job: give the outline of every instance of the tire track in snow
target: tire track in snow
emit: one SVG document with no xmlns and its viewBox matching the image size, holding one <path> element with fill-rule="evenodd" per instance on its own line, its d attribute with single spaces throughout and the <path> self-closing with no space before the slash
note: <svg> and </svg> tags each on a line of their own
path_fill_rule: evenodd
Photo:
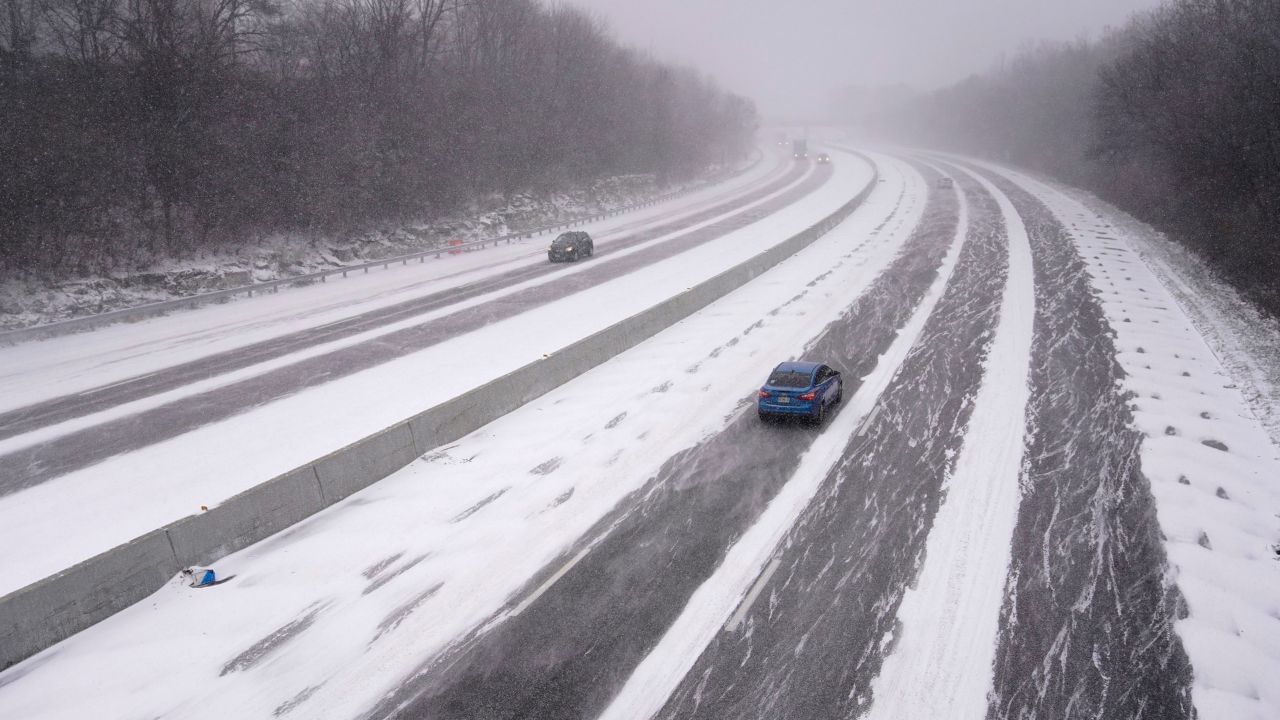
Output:
<svg viewBox="0 0 1280 720">
<path fill-rule="evenodd" d="M 751 528 L 733 546 L 713 576 L 702 585 L 655 649 L 645 658 L 603 714 L 600 720 L 632 720 L 651 717 L 658 712 L 720 629 L 731 635 L 737 632 L 782 563 L 779 544 L 809 503 L 845 450 L 846 438 L 859 435 L 878 416 L 881 406 L 877 403 L 918 338 L 951 279 L 967 233 L 967 208 L 962 201 L 953 243 L 927 295 L 858 391 L 846 401 L 848 406 L 802 458 L 790 481 Z"/>
<path fill-rule="evenodd" d="M 1207 288 L 1194 293 L 1159 259 L 1167 248 L 1134 236 L 1129 219 L 1108 209 L 1105 216 L 1062 191 L 1007 169 L 988 165 L 1039 198 L 1066 229 L 1091 278 L 1091 286 L 1116 336 L 1117 359 L 1126 373 L 1124 387 L 1136 394 L 1132 407 L 1136 428 L 1144 434 L 1140 457 L 1142 472 L 1150 482 L 1171 576 L 1186 604 L 1174 624 L 1193 669 L 1192 697 L 1198 717 L 1205 719 L 1260 720 L 1280 717 L 1280 577 L 1276 564 L 1280 525 L 1280 489 L 1273 480 L 1280 476 L 1280 444 L 1266 434 L 1266 409 L 1259 413 L 1254 389 L 1248 389 L 1249 371 L 1233 353 L 1219 354 L 1196 313 L 1221 301 Z"/>
<path fill-rule="evenodd" d="M 995 333 L 983 362 L 982 379 L 955 466 L 943 485 L 944 500 L 935 518 L 927 541 L 924 565 L 898 609 L 893 653 L 887 658 L 873 686 L 870 720 L 941 717 L 978 719 L 985 715 L 1005 576 L 1009 560 L 1009 547 L 1019 503 L 1019 476 L 1023 458 L 1034 303 L 1030 248 L 1025 228 L 1006 196 L 977 175 L 999 206 L 1008 236 L 1008 273 Z"/>
<path fill-rule="evenodd" d="M 870 703 L 871 683 L 889 649 L 883 639 L 895 627 L 897 607 L 922 562 L 925 541 L 942 496 L 942 482 L 953 463 L 981 376 L 981 360 L 992 338 L 1007 267 L 1005 232 L 995 200 L 973 180 L 961 177 L 957 183 L 969 200 L 969 232 L 951 281 L 863 433 L 855 434 L 844 447 L 839 464 L 826 474 L 815 498 L 781 542 L 781 566 L 738 632 L 719 632 L 657 716 L 663 718 L 847 718 L 865 711 Z"/>
<path fill-rule="evenodd" d="M 1023 484 L 1023 499 L 1014 536 L 988 715 L 989 719 L 1082 717 L 1175 719 L 1192 717 L 1190 665 L 1172 625 L 1180 600 L 1168 577 L 1148 481 L 1140 472 L 1138 453 L 1142 439 L 1134 426 L 1110 328 L 1091 289 L 1085 265 L 1072 246 L 1068 233 L 1043 204 L 1002 176 L 980 170 L 1008 195 L 1028 228 L 1035 275 L 1036 310 L 1027 455 Z"/>
</svg>

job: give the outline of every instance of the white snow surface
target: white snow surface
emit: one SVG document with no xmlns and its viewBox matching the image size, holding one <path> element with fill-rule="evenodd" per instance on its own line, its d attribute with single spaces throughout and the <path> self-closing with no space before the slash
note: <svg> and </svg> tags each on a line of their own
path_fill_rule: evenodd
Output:
<svg viewBox="0 0 1280 720">
<path fill-rule="evenodd" d="M 1250 409 L 1267 430 L 1273 444 L 1280 448 L 1280 318 L 1268 316 L 1247 300 L 1190 250 L 1109 204 L 1082 190 L 1052 184 L 1055 189 L 1070 195 L 1096 214 L 1102 214 L 1124 238 L 1176 301 L 1243 393 Z"/>
<path fill-rule="evenodd" d="M 243 490 L 306 463 L 523 366 L 659 302 L 777 244 L 843 204 L 869 181 L 871 172 L 866 163 L 848 156 L 822 188 L 778 213 L 718 239 L 625 276 L 395 360 L 295 394 L 133 452 L 125 453 L 0 499 L 0 593 L 12 591 L 207 506 L 212 507 Z M 133 403 L 121 409 L 4 441 L 0 446 L 8 451 L 41 437 L 225 383 L 224 377 Z M 228 377 L 241 377 L 296 360 L 302 353 L 243 370 Z M 429 377 L 449 377 L 450 383 L 430 382 Z M 586 271 L 589 262 L 566 272 Z"/>
<path fill-rule="evenodd" d="M 869 720 L 893 720 L 903 718 L 986 718 L 1000 613 L 1020 499 L 1019 480 L 1023 456 L 1035 305 L 1031 251 L 1025 226 L 1007 196 L 979 174 L 962 171 L 976 179 L 997 200 L 1008 234 L 1009 271 L 994 337 L 983 364 L 983 376 L 955 466 L 944 484 L 945 498 L 936 515 L 927 539 L 925 560 L 914 584 L 908 589 L 898 609 L 896 645 L 873 682 Z"/>
<path fill-rule="evenodd" d="M 705 438 L 751 407 L 750 393 L 776 362 L 791 357 L 862 292 L 899 250 L 911 223 L 863 243 L 893 210 L 904 184 L 918 219 L 924 179 L 899 161 L 877 156 L 884 181 L 849 219 L 809 247 L 744 287 L 609 362 L 290 529 L 214 564 L 220 575 L 236 577 L 225 585 L 199 590 L 172 583 L 145 600 L 0 675 L 0 717 L 268 717 L 276 710 L 307 718 L 356 717 L 456 638 L 491 618 L 541 569 L 573 550 L 596 521 L 652 475 L 665 459 Z M 868 171 L 849 156 L 838 156 L 834 188 L 805 207 L 736 234 L 745 254 L 785 235 L 791 223 L 806 222 L 866 181 Z M 529 338 L 503 338 L 524 357 L 543 350 L 542 333 L 553 332 L 557 314 L 551 311 L 531 325 Z M 614 292 L 613 302 L 663 281 L 651 275 Z M 788 304 L 798 286 L 818 282 L 802 300 Z"/>
<path fill-rule="evenodd" d="M 1150 481 L 1173 581 L 1186 599 L 1188 615 L 1174 623 L 1194 669 L 1193 701 L 1202 720 L 1273 720 L 1280 717 L 1280 563 L 1276 549 L 1280 539 L 1280 454 L 1232 374 L 1215 354 L 1184 310 L 1137 250 L 1143 246 L 1125 230 L 1134 221 L 1087 206 L 1068 194 L 1024 174 L 988 164 L 1041 200 L 1069 231 L 1091 274 L 1093 288 L 1116 335 L 1120 363 L 1126 374 L 1123 387 L 1135 395 L 1132 405 L 1137 428 L 1145 435 L 1140 455 L 1141 470 Z M 1239 358 L 1237 368 L 1266 367 L 1255 358 Z M 1256 325 L 1253 332 L 1267 333 L 1268 325 Z"/>
</svg>

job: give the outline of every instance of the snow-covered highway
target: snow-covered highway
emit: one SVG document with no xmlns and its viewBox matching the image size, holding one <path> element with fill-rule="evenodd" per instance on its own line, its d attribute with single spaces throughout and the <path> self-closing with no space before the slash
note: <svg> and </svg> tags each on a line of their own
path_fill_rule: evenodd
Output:
<svg viewBox="0 0 1280 720">
<path fill-rule="evenodd" d="M 738 213 L 717 208 L 690 219 L 676 235 L 670 226 L 660 226 L 650 233 L 638 233 L 601 248 L 598 261 L 567 270 L 544 263 L 332 323 L 159 371 L 13 413 L 10 423 L 16 433 L 77 417 L 83 412 L 98 414 L 140 398 L 149 398 L 252 367 L 257 371 L 209 391 L 181 395 L 169 402 L 133 412 L 116 422 L 106 421 L 7 453 L 0 460 L 0 471 L 13 479 L 0 492 L 15 492 L 47 480 L 236 415 L 245 410 L 398 359 L 607 282 L 715 240 L 791 205 L 824 183 L 830 174 L 823 168 L 806 175 L 806 180 Z M 335 348 L 332 344 L 356 335 L 366 342 Z M 266 366 L 286 357 L 288 365 Z M 654 236 L 667 239 L 661 243 L 647 242 Z M 573 317 L 587 314 L 585 310 L 570 311 Z M 311 349 L 323 345 L 323 354 Z M 718 219 L 706 224 L 707 215 Z"/>
<path fill-rule="evenodd" d="M 634 313 L 766 248 L 846 199 L 866 183 L 871 169 L 853 157 L 835 171 L 787 162 L 781 172 L 727 191 L 746 200 L 707 216 L 708 206 L 692 211 L 681 229 L 647 234 L 630 219 L 626 235 L 603 235 L 598 258 L 531 279 L 506 283 L 490 292 L 358 333 L 226 372 L 197 358 L 207 343 L 177 332 L 179 368 L 197 368 L 183 375 L 186 385 L 0 441 L 2 563 L 5 567 L 0 592 L 8 592 L 228 497 L 466 391 Z M 297 330 L 274 303 L 266 303 L 274 335 L 262 343 L 268 348 L 344 320 L 310 314 L 301 298 L 290 305 L 314 330 Z M 92 377 L 101 360 L 88 356 L 53 372 Z M 520 248 L 509 259 L 540 270 L 547 267 L 544 252 Z M 223 347 L 235 328 L 218 326 L 214 358 L 235 358 L 235 349 Z M 44 383 L 38 367 L 25 384 L 17 372 L 7 378 L 12 387 L 47 383 L 45 394 L 61 386 L 55 381 Z M 493 258 L 477 271 L 494 278 L 511 269 Z M 286 293 L 225 306 L 242 317 L 253 302 L 291 295 Z M 162 335 L 175 333 L 175 323 L 166 317 L 154 322 Z M 108 363 L 128 364 L 136 351 L 123 349 Z M 672 219 L 652 217 L 645 228 L 671 227 Z M 149 327 L 127 327 L 111 336 L 146 334 Z M 143 374 L 138 383 L 169 371 L 163 365 Z M 429 295 L 438 288 L 415 281 L 416 293 Z M 715 210 L 725 203 L 714 195 L 702 202 Z M 459 286 L 467 279 L 454 272 L 444 281 Z M 753 225 L 748 242 L 733 230 Z M 48 549 L 38 555 L 24 551 L 28 543 Z M 776 211 L 803 198 L 801 204 L 779 215 Z M 37 354 L 25 345 L 8 352 Z M 345 295 L 349 290 L 339 283 L 328 286 Z M 405 274 L 383 274 L 403 284 Z M 474 259 L 507 250 L 472 253 Z M 107 382 L 130 384 L 129 376 Z"/>
<path fill-rule="evenodd" d="M 507 372 L 761 252 L 850 198 L 878 173 L 871 195 L 839 226 L 745 286 L 544 396 L 281 533 L 218 562 L 228 584 L 197 591 L 178 583 L 0 674 L 0 717 L 615 718 L 1280 718 L 1280 568 L 1280 455 L 1224 366 L 1115 222 L 1064 191 L 1014 171 L 943 155 L 835 151 L 832 167 L 772 163 L 667 217 L 623 218 L 600 238 L 600 262 L 547 272 L 527 246 L 465 256 L 460 271 L 417 279 L 407 271 L 332 286 L 304 328 L 281 294 L 259 322 L 240 303 L 198 311 L 206 326 L 139 344 L 137 366 L 126 341 L 112 349 L 112 375 L 84 358 L 46 367 L 18 347 L 0 382 L 16 394 L 0 408 L 14 428 L 0 442 L 0 564 L 4 593 Z M 800 356 L 830 363 L 845 373 L 841 410 L 817 428 L 758 422 L 753 391 L 776 362 Z M 203 353 L 229 359 L 220 372 L 143 389 L 131 377 L 192 366 Z M 118 398 L 78 420 L 57 398 L 121 382 Z M 147 442 L 113 441 L 107 427 L 129 427 L 135 417 L 158 417 Z M 18 409 L 43 404 L 43 419 L 27 428 Z M 237 351 L 286 342 L 248 364 Z M 200 421 L 184 425 L 164 408 L 179 407 Z M 61 456 L 35 454 L 80 436 Z M 24 374 L 51 386 L 25 389 Z"/>
</svg>

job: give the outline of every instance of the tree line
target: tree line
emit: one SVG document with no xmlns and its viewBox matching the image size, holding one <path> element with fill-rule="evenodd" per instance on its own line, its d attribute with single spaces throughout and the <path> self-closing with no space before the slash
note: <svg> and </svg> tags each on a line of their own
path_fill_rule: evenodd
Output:
<svg viewBox="0 0 1280 720">
<path fill-rule="evenodd" d="M 758 124 L 754 105 L 688 69 L 670 66 L 619 45 L 596 19 L 567 6 L 545 6 L 538 0 L 0 0 L 0 269 L 101 269 L 140 254 L 164 255 L 275 231 L 336 232 L 378 223 L 424 218 L 488 193 L 549 190 L 614 174 L 653 173 L 663 182 L 744 156 Z"/>
<path fill-rule="evenodd" d="M 1107 33 L 1099 40 L 1030 45 L 991 71 L 935 93 L 917 97 L 863 120 L 913 142 L 956 149 L 1014 163 L 1087 188 L 1190 246 L 1259 303 L 1280 316 L 1280 3 L 1275 0 L 1174 0 Z"/>
</svg>

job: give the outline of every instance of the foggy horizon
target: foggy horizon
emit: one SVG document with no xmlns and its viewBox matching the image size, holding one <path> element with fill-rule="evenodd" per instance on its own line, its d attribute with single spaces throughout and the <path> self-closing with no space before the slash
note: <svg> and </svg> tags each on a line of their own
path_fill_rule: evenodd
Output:
<svg viewBox="0 0 1280 720">
<path fill-rule="evenodd" d="M 825 117 L 832 95 L 849 86 L 872 88 L 902 84 L 916 91 L 936 90 L 988 69 L 1000 58 L 1028 43 L 1098 37 L 1106 28 L 1121 26 L 1134 14 L 1160 6 L 1159 0 L 1084 0 L 1078 3 L 1028 3 L 1015 0 L 982 0 L 962 6 L 930 0 L 910 4 L 806 0 L 784 8 L 757 0 L 664 0 L 641 4 L 618 0 L 569 0 L 602 21 L 621 43 L 652 53 L 659 60 L 687 65 L 711 76 L 728 90 L 754 99 L 765 121 Z"/>
</svg>

